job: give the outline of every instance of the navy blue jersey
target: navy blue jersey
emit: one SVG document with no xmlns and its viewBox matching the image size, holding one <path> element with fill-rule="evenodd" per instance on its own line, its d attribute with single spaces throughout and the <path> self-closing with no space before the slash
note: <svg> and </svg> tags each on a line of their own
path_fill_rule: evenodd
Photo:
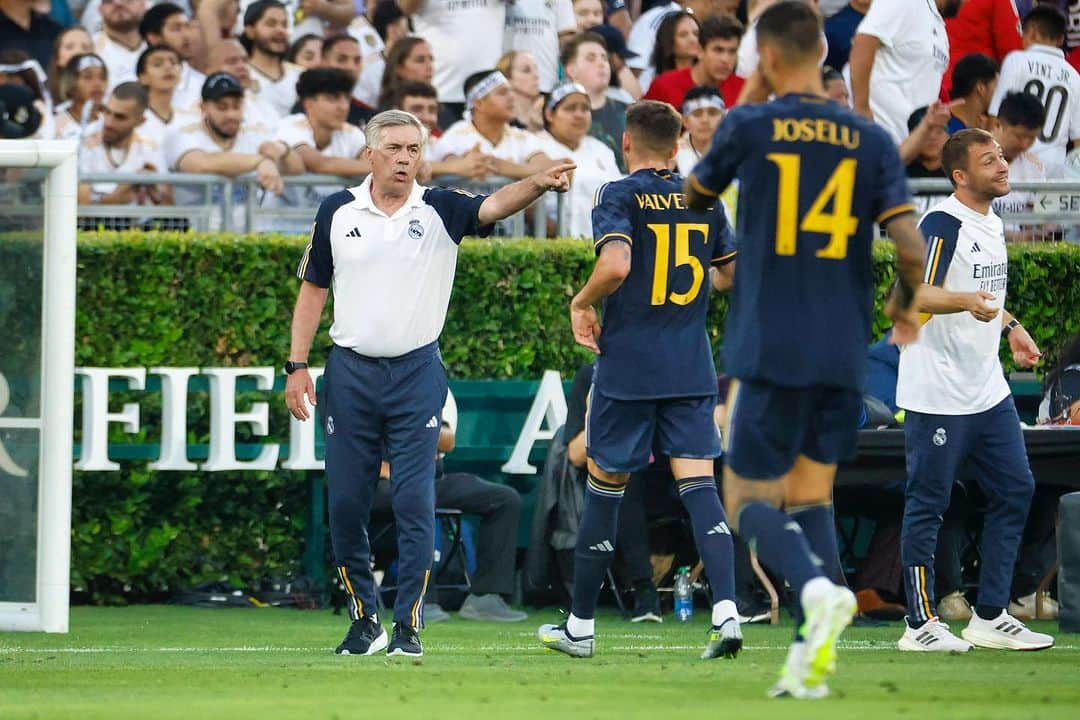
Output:
<svg viewBox="0 0 1080 720">
<path fill-rule="evenodd" d="M 617 291 L 605 299 L 594 386 L 609 398 L 630 400 L 712 395 L 716 393 L 716 374 L 705 324 L 711 287 L 709 266 L 734 260 L 734 236 L 720 202 L 701 214 L 687 209 L 682 191 L 682 178 L 665 170 L 639 170 L 625 179 L 607 183 L 598 190 L 592 217 L 596 254 L 609 242 L 620 241 L 631 245 L 631 272 Z"/>
<path fill-rule="evenodd" d="M 735 107 L 721 123 L 708 153 L 695 168 L 689 181 L 698 192 L 715 197 L 736 177 L 739 181 L 738 237 L 739 258 L 724 342 L 724 368 L 729 375 L 792 387 L 820 385 L 858 389 L 864 370 L 871 329 L 874 283 L 871 254 L 876 224 L 913 210 L 903 167 L 893 142 L 883 129 L 834 102 L 812 95 L 789 94 L 763 105 Z"/>
</svg>

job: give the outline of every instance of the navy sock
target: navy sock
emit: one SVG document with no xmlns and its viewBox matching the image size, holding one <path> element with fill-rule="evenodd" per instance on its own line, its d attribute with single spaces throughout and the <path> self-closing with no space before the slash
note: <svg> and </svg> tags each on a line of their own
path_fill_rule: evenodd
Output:
<svg viewBox="0 0 1080 720">
<path fill-rule="evenodd" d="M 908 566 L 903 569 L 905 592 L 907 599 L 908 614 L 906 620 L 909 627 L 917 629 L 923 626 L 928 620 L 937 614 L 932 599 L 935 595 L 934 580 L 934 564 L 918 565 Z"/>
<path fill-rule="evenodd" d="M 755 552 L 763 564 L 781 575 L 791 588 L 798 606 L 802 588 L 811 580 L 824 575 L 813 559 L 813 555 L 800 527 L 783 512 L 763 502 L 755 501 L 744 506 L 740 511 L 739 520 L 740 533 Z"/>
<path fill-rule="evenodd" d="M 839 556 L 833 509 L 831 502 L 822 504 L 798 506 L 788 509 L 787 513 L 801 527 L 807 543 L 826 577 L 837 583 L 844 583 L 842 567 Z M 801 603 L 796 602 L 792 605 L 796 629 L 796 641 L 802 640 L 800 630 L 804 620 Z"/>
<path fill-rule="evenodd" d="M 713 604 L 723 600 L 735 600 L 735 588 L 733 549 L 733 541 L 724 510 L 718 495 L 714 478 L 710 476 L 685 478 L 678 483 L 680 498 L 690 516 L 696 545 L 710 583 Z"/>
<path fill-rule="evenodd" d="M 586 620 L 594 618 L 598 596 L 614 554 L 619 510 L 625 486 L 605 482 L 590 475 L 587 482 L 584 510 L 580 522 L 575 553 L 574 576 L 571 611 L 575 617 Z"/>
<path fill-rule="evenodd" d="M 998 606 L 994 606 L 984 605 L 980 603 L 976 605 L 975 610 L 976 614 L 982 619 L 987 621 L 997 619 L 1005 608 Z"/>
</svg>

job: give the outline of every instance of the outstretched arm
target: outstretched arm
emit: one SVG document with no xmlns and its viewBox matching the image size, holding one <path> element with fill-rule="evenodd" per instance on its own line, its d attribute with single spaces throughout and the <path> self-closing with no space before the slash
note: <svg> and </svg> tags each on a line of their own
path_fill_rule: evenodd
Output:
<svg viewBox="0 0 1080 720">
<path fill-rule="evenodd" d="M 508 217 L 528 206 L 547 191 L 565 192 L 569 187 L 569 173 L 577 167 L 572 163 L 560 163 L 522 180 L 503 187 L 485 199 L 479 208 L 478 219 L 480 225 L 486 225 Z"/>
</svg>

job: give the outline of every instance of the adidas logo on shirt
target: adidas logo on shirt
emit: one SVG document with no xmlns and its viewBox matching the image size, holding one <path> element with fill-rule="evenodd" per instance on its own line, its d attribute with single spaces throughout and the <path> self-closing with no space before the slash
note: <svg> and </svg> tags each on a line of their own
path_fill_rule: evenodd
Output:
<svg viewBox="0 0 1080 720">
<path fill-rule="evenodd" d="M 973 242 L 973 243 L 971 247 L 971 252 L 973 253 L 977 253 L 981 252 L 981 249 L 977 242 Z"/>
<path fill-rule="evenodd" d="M 362 238 L 359 228 L 355 227 L 349 231 L 346 235 L 346 237 L 355 238 Z"/>
<path fill-rule="evenodd" d="M 723 534 L 730 535 L 731 533 L 726 523 L 722 522 L 711 528 L 707 533 L 707 535 L 719 535 Z"/>
<path fill-rule="evenodd" d="M 440 425 L 436 416 L 432 416 L 426 424 L 425 428 L 436 428 Z"/>
<path fill-rule="evenodd" d="M 605 540 L 600 543 L 590 546 L 590 550 L 601 552 L 614 552 L 614 547 L 610 541 Z"/>
</svg>

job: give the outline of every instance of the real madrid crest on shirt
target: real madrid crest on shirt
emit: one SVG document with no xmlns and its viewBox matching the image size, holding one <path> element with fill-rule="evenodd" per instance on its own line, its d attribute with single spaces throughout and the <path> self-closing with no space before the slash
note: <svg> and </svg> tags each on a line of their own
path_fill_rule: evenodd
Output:
<svg viewBox="0 0 1080 720">
<path fill-rule="evenodd" d="M 407 231 L 410 238 L 417 240 L 423 236 L 424 230 L 419 220 L 414 220 L 410 221 Z"/>
</svg>

